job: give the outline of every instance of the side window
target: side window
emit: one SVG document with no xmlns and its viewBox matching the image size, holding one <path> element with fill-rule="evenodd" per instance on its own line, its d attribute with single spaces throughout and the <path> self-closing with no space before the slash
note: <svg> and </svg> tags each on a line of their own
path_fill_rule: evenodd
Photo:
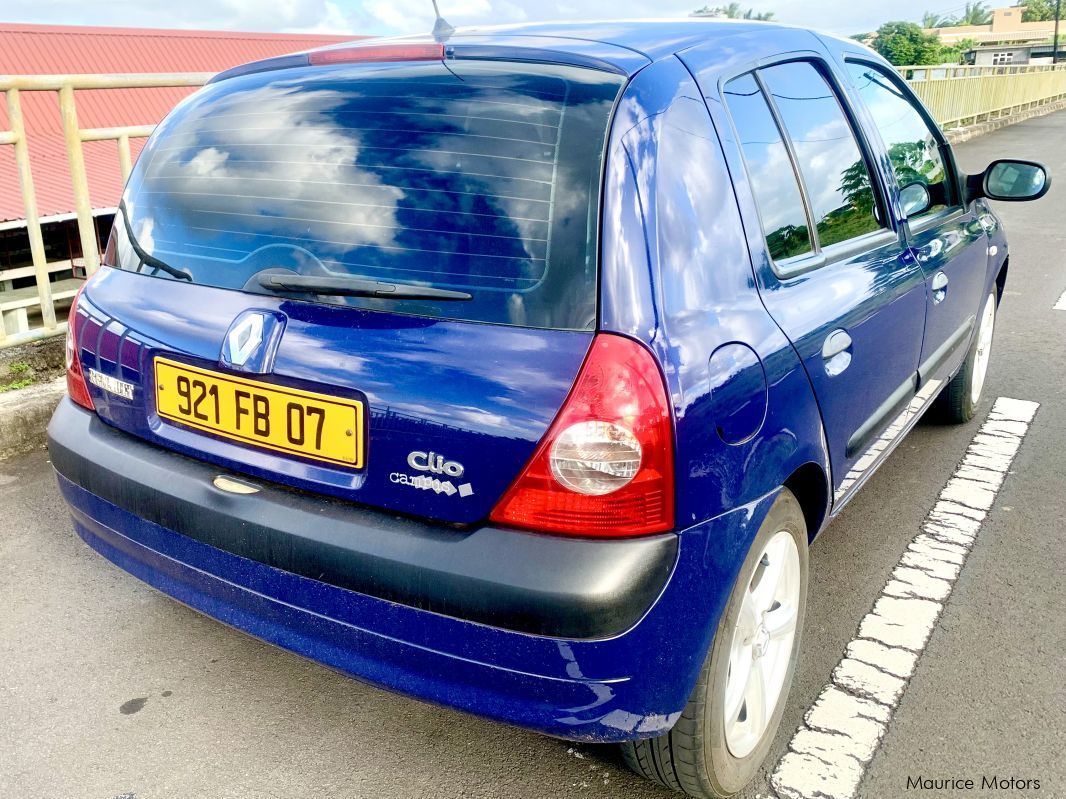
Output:
<svg viewBox="0 0 1066 799">
<path fill-rule="evenodd" d="M 778 64 L 758 71 L 789 137 L 806 190 L 819 243 L 823 248 L 882 228 L 869 170 L 851 125 L 834 90 L 812 62 L 797 61 Z"/>
<path fill-rule="evenodd" d="M 724 88 L 726 104 L 735 126 L 746 165 L 752 191 L 758 208 L 769 253 L 773 260 L 778 261 L 812 252 L 812 243 L 803 201 L 788 153 L 767 102 L 752 74 L 746 74 L 728 82 Z"/>
<path fill-rule="evenodd" d="M 920 217 L 937 212 L 954 203 L 947 170 L 935 135 L 899 80 L 879 67 L 859 62 L 848 62 L 848 70 L 860 97 L 870 112 L 887 150 L 899 189 L 919 181 L 929 190 L 932 206 L 916 216 Z"/>
</svg>

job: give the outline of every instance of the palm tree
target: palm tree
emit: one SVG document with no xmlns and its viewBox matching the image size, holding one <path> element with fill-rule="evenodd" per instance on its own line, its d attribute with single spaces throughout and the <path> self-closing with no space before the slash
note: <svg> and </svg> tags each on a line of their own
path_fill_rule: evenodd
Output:
<svg viewBox="0 0 1066 799">
<path fill-rule="evenodd" d="M 739 2 L 731 2 L 723 6 L 705 6 L 692 12 L 689 16 L 698 17 L 707 17 L 736 19 L 759 20 L 764 21 L 769 20 L 774 16 L 774 12 L 758 12 L 751 8 L 743 10 Z"/>
<path fill-rule="evenodd" d="M 936 28 L 942 25 L 943 19 L 939 14 L 927 11 L 923 14 L 921 26 L 926 29 Z"/>
<path fill-rule="evenodd" d="M 991 23 L 992 19 L 992 14 L 989 8 L 981 2 L 967 2 L 964 9 L 963 13 L 957 21 L 957 25 L 987 25 Z"/>
</svg>

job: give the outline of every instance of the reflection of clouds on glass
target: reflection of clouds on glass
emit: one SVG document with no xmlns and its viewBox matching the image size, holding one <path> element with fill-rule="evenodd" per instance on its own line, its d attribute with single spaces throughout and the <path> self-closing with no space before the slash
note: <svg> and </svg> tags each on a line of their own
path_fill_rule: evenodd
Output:
<svg viewBox="0 0 1066 799">
<path fill-rule="evenodd" d="M 155 222 L 153 218 L 140 219 L 136 233 L 137 241 L 145 251 L 151 254 L 155 248 L 155 240 L 153 234 L 155 226 Z"/>
<path fill-rule="evenodd" d="M 776 191 L 768 190 L 761 194 L 759 207 L 766 229 L 770 231 L 796 223 L 805 224 L 802 208 L 797 202 L 799 198 L 798 192 L 783 190 Z M 761 158 L 755 158 L 751 179 L 756 185 L 770 187 L 776 183 L 784 190 L 783 184 L 789 180 L 793 180 L 791 163 L 784 145 L 779 142 L 761 146 L 764 154 Z"/>
<path fill-rule="evenodd" d="M 225 175 L 224 165 L 229 155 L 215 147 L 209 147 L 197 153 L 187 164 L 185 170 L 187 174 L 196 176 L 215 177 Z"/>
<path fill-rule="evenodd" d="M 753 75 L 747 74 L 733 80 L 726 87 L 727 104 L 736 126 L 771 258 L 783 259 L 807 252 L 811 249 L 805 211 L 790 159 L 771 111 Z"/>
<path fill-rule="evenodd" d="M 870 112 L 887 148 L 897 183 L 901 188 L 913 182 L 923 182 L 929 187 L 933 203 L 924 213 L 932 213 L 943 207 L 951 196 L 946 183 L 946 172 L 936 139 L 926 122 L 895 79 L 880 69 L 866 64 L 849 63 L 848 68 L 859 93 Z"/>
<path fill-rule="evenodd" d="M 824 179 L 807 180 L 812 204 L 816 210 L 816 217 L 821 218 L 831 211 L 848 204 L 840 188 L 841 178 L 844 172 L 856 159 L 858 151 L 849 127 L 843 117 L 826 122 L 808 131 L 803 141 L 796 144 L 797 153 L 802 164 L 807 164 L 803 175 L 824 176 Z"/>
<path fill-rule="evenodd" d="M 294 245 L 310 245 L 322 259 L 341 259 L 350 251 L 365 244 L 389 245 L 396 231 L 396 208 L 405 195 L 400 188 L 385 185 L 375 173 L 357 167 L 361 149 L 361 131 L 332 125 L 323 110 L 340 101 L 339 93 L 328 90 L 305 91 L 291 96 L 285 88 L 272 85 L 244 92 L 218 107 L 205 106 L 203 115 L 190 120 L 153 155 L 148 178 L 169 195 L 190 198 L 178 209 L 185 212 L 175 219 L 206 234 L 203 247 L 223 243 L 217 240 L 256 228 L 244 220 L 258 216 L 271 218 L 271 242 L 288 237 Z M 311 229 L 314 224 L 331 223 L 344 226 L 325 237 L 312 235 Z M 173 243 L 180 247 L 186 236 L 177 236 Z M 234 251 L 220 246 L 219 251 Z"/>
<path fill-rule="evenodd" d="M 469 291 L 474 297 L 462 308 L 462 317 L 525 324 L 545 324 L 544 317 L 567 319 L 564 325 L 584 328 L 595 315 L 596 208 L 607 122 L 622 80 L 617 76 L 570 67 L 461 62 L 348 66 L 248 75 L 211 85 L 171 115 L 147 147 L 125 195 L 135 232 L 140 219 L 155 220 L 153 254 L 190 272 L 195 281 L 241 289 L 262 269 L 282 267 L 304 273 L 329 272 Z M 336 303 L 395 310 L 397 301 L 378 298 L 337 298 Z M 442 315 L 442 302 L 405 300 L 404 311 Z"/>
<path fill-rule="evenodd" d="M 857 182 L 853 173 L 857 170 L 865 172 L 865 162 L 852 129 L 832 88 L 812 63 L 800 61 L 774 66 L 761 71 L 793 146 L 808 195 L 821 245 L 827 246 L 880 228 L 873 214 L 873 202 L 864 196 L 856 203 Z M 865 176 L 866 188 L 870 185 L 867 172 Z"/>
</svg>

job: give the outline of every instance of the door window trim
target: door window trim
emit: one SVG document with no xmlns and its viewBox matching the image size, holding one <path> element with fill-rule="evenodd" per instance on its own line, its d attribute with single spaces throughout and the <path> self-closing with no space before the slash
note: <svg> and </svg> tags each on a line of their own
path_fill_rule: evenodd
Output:
<svg viewBox="0 0 1066 799">
<path fill-rule="evenodd" d="M 816 51 L 796 51 L 764 58 L 722 75 L 718 81 L 719 95 L 734 137 L 750 191 L 751 175 L 741 144 L 739 132 L 726 98 L 725 86 L 733 80 L 750 73 L 757 84 L 767 105 L 789 157 L 804 208 L 812 248 L 811 252 L 776 261 L 767 253 L 767 259 L 775 276 L 780 280 L 786 280 L 848 258 L 860 251 L 876 248 L 894 242 L 903 246 L 900 238 L 901 228 L 881 172 L 877 167 L 876 152 L 847 92 L 827 59 Z M 775 103 L 759 72 L 769 67 L 796 62 L 811 64 L 832 91 L 843 114 L 867 168 L 881 228 L 823 248 L 817 232 L 812 205 L 791 139 Z M 752 191 L 752 196 L 764 249 L 766 238 L 761 209 Z"/>
</svg>

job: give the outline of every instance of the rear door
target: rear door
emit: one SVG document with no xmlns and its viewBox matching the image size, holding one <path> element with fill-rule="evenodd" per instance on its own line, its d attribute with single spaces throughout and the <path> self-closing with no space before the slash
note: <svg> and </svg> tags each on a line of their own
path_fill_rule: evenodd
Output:
<svg viewBox="0 0 1066 799">
<path fill-rule="evenodd" d="M 988 261 L 988 237 L 975 212 L 962 206 L 960 186 L 947 143 L 904 82 L 891 71 L 870 62 L 850 59 L 846 64 L 851 80 L 885 147 L 898 190 L 917 181 L 927 188 L 932 204 L 905 216 L 910 248 L 923 271 L 928 287 L 927 319 L 919 376 L 923 385 L 942 382 L 956 370 L 964 358 L 987 281 Z"/>
<path fill-rule="evenodd" d="M 764 305 L 798 350 L 813 384 L 824 422 L 838 497 L 857 482 L 857 476 L 873 459 L 860 460 L 913 398 L 924 324 L 925 290 L 922 272 L 908 255 L 887 211 L 886 194 L 871 165 L 870 152 L 847 110 L 827 63 L 814 57 L 771 64 L 729 80 L 724 86 L 724 97 L 746 165 L 746 174 L 759 216 L 748 227 L 753 252 L 766 254 L 756 261 Z"/>
</svg>

